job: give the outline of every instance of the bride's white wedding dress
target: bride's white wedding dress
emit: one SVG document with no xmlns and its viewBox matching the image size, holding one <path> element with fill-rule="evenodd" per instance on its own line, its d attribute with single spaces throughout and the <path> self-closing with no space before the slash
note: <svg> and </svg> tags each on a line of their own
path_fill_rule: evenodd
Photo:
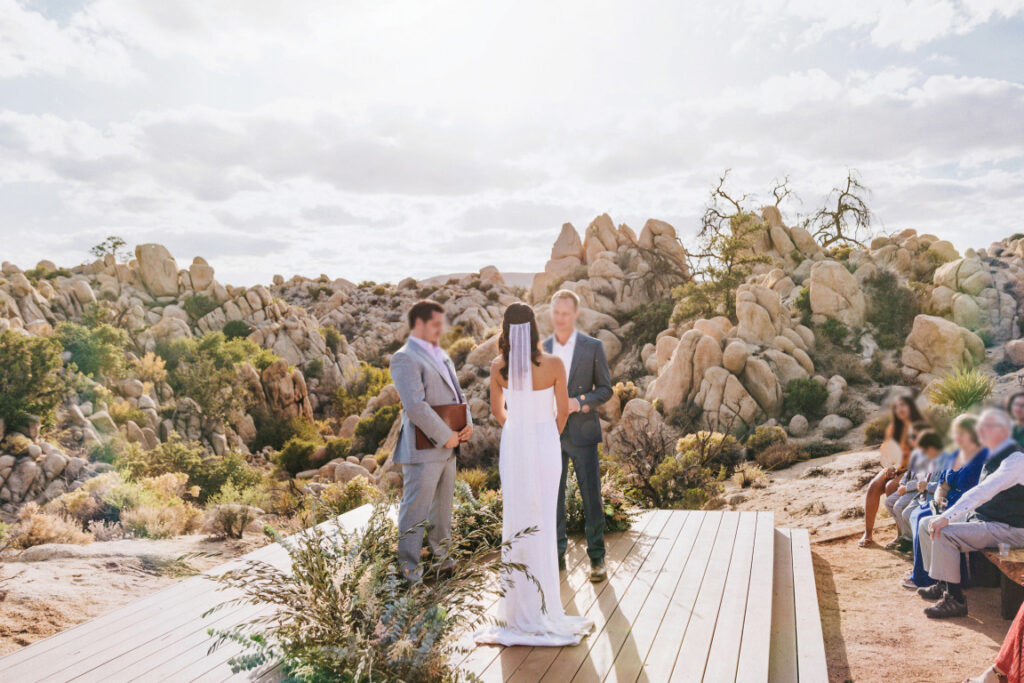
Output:
<svg viewBox="0 0 1024 683">
<path fill-rule="evenodd" d="M 501 435 L 499 468 L 503 502 L 503 540 L 507 541 L 528 527 L 538 527 L 538 532 L 521 536 L 505 551 L 505 560 L 525 565 L 537 583 L 530 581 L 523 572 L 515 571 L 501 578 L 506 591 L 500 601 L 498 617 L 505 624 L 487 628 L 475 634 L 475 642 L 502 645 L 561 646 L 578 644 L 584 635 L 594 627 L 594 622 L 584 617 L 566 615 L 561 603 L 559 570 L 557 565 L 556 522 L 557 493 L 561 474 L 561 446 L 554 413 L 554 387 L 533 390 L 528 348 L 530 335 L 529 324 L 524 323 L 525 329 L 511 329 L 509 387 L 505 392 L 507 419 Z"/>
</svg>

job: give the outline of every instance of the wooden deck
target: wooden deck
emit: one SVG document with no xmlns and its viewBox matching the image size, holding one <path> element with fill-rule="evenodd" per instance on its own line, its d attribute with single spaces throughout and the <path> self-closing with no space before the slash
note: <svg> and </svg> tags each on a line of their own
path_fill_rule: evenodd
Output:
<svg viewBox="0 0 1024 683">
<path fill-rule="evenodd" d="M 594 619 L 596 629 L 579 646 L 562 648 L 477 646 L 458 663 L 489 681 L 582 681 L 823 681 L 827 678 L 807 532 L 774 530 L 772 513 L 762 512 L 656 510 L 643 513 L 630 531 L 606 536 L 608 580 L 594 585 L 588 579 L 589 564 L 581 538 L 571 542 L 560 592 L 566 611 Z M 223 628 L 250 618 L 262 609 L 245 605 L 200 618 L 203 611 L 233 596 L 207 579 L 194 577 L 0 658 L 0 681 L 173 681 L 278 680 L 278 670 L 232 675 L 226 661 L 239 650 L 228 643 L 209 656 L 207 627 Z M 235 567 L 244 559 L 259 559 L 283 567 L 289 560 L 283 548 L 272 544 L 210 571 L 216 573 Z M 339 518 L 348 529 L 362 524 L 370 513 L 368 505 Z M 495 598 L 487 597 L 492 610 L 497 608 Z"/>
</svg>

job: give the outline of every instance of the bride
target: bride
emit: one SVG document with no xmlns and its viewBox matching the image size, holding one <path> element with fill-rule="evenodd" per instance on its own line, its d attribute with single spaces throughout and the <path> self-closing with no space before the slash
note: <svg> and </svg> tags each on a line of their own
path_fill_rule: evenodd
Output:
<svg viewBox="0 0 1024 683">
<path fill-rule="evenodd" d="M 537 527 L 537 532 L 520 536 L 504 549 L 505 561 L 525 565 L 535 582 L 520 570 L 502 576 L 503 595 L 499 608 L 500 624 L 475 633 L 475 642 L 505 645 L 555 646 L 576 645 L 595 623 L 584 617 L 566 615 L 561 604 L 556 535 L 556 504 L 561 471 L 560 433 L 569 417 L 565 367 L 560 358 L 541 352 L 538 327 L 532 307 L 516 302 L 505 310 L 499 345 L 502 354 L 491 363 L 491 410 L 502 427 L 499 468 L 503 501 L 503 541 L 508 541 L 528 527 Z"/>
</svg>

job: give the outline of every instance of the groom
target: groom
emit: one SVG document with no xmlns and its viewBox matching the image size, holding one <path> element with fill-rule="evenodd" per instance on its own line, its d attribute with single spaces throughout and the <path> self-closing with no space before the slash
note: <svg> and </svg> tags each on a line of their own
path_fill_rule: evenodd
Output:
<svg viewBox="0 0 1024 683">
<path fill-rule="evenodd" d="M 575 292 L 563 289 L 556 292 L 551 299 L 551 318 L 555 333 L 543 341 L 544 350 L 561 358 L 566 368 L 570 415 L 561 436 L 562 468 L 557 507 L 557 549 L 560 569 L 565 569 L 565 554 L 567 547 L 565 497 L 568 462 L 572 460 L 583 503 L 588 556 L 591 562 L 591 581 L 599 582 L 607 577 L 604 563 L 605 549 L 603 534 L 605 524 L 597 446 L 603 440 L 597 408 L 612 397 L 611 378 L 602 342 L 577 330 L 575 326 L 581 301 Z"/>
<path fill-rule="evenodd" d="M 393 456 L 395 462 L 402 465 L 403 490 L 398 519 L 399 542 L 398 549 L 400 567 L 406 579 L 414 583 L 423 579 L 419 563 L 423 540 L 422 524 L 426 520 L 428 541 L 434 556 L 442 559 L 442 569 L 452 569 L 453 561 L 447 558 L 450 535 L 456 468 L 455 448 L 473 435 L 472 418 L 467 404 L 467 426 L 459 432 L 452 431 L 431 406 L 466 402 L 451 359 L 438 345 L 445 323 L 444 309 L 437 301 L 420 300 L 408 312 L 410 335 L 406 343 L 390 359 L 390 373 L 403 407 L 401 429 Z M 432 445 L 424 449 L 417 449 L 415 427 L 423 431 Z"/>
</svg>

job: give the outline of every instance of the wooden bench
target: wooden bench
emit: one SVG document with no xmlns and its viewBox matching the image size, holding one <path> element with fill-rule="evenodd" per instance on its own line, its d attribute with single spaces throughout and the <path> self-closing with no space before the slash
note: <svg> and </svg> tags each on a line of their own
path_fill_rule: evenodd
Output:
<svg viewBox="0 0 1024 683">
<path fill-rule="evenodd" d="M 808 531 L 804 529 L 775 529 L 774 576 L 771 627 L 771 642 L 768 681 L 800 681 L 815 682 L 828 680 L 827 666 Z"/>
<path fill-rule="evenodd" d="M 1024 599 L 1024 549 L 1011 549 L 1007 557 L 1000 556 L 997 549 L 987 549 L 981 552 L 985 558 L 999 571 L 1000 605 L 1001 617 L 1009 620 L 1015 617 Z"/>
</svg>

